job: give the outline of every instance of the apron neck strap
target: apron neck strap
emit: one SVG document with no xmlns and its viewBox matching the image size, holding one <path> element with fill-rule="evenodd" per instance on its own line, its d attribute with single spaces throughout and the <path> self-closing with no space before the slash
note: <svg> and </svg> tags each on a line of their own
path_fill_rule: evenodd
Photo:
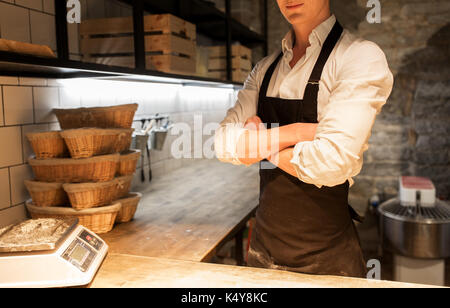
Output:
<svg viewBox="0 0 450 308">
<path fill-rule="evenodd" d="M 267 92 L 270 81 L 274 71 L 280 59 L 282 58 L 283 54 L 281 51 L 280 54 L 278 56 L 268 69 L 265 74 L 259 93 L 259 98 L 261 99 L 267 96 Z"/>
<path fill-rule="evenodd" d="M 322 47 L 321 52 L 311 74 L 308 83 L 314 84 L 318 84 L 321 78 L 322 72 L 325 65 L 328 59 L 336 44 L 341 36 L 343 29 L 339 22 L 336 20 L 335 24 L 326 39 Z"/>
</svg>

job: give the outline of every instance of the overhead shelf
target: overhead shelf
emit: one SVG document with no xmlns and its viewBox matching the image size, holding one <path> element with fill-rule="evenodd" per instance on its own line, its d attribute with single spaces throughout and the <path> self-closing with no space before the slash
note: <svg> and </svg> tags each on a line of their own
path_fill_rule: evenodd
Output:
<svg viewBox="0 0 450 308">
<path fill-rule="evenodd" d="M 159 71 L 134 69 L 130 68 L 113 66 L 69 60 L 63 60 L 56 58 L 43 58 L 17 54 L 8 52 L 0 52 L 0 75 L 11 76 L 49 78 L 58 78 L 62 79 L 71 78 L 85 78 L 92 77 L 115 80 L 130 81 L 139 81 L 187 85 L 204 86 L 227 88 L 241 88 L 243 84 L 201 77 L 165 73 Z"/>
</svg>

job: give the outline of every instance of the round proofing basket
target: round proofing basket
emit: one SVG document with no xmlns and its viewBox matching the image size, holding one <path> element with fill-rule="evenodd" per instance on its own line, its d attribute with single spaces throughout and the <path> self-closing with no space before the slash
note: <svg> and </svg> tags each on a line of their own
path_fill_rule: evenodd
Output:
<svg viewBox="0 0 450 308">
<path fill-rule="evenodd" d="M 113 180 L 119 160 L 120 154 L 110 154 L 112 155 L 107 155 L 81 159 L 73 159 L 71 158 L 38 160 L 33 158 L 29 158 L 29 162 L 38 181 L 49 182 L 75 183 L 88 182 L 104 182 Z"/>
<path fill-rule="evenodd" d="M 125 176 L 134 174 L 141 152 L 140 150 L 130 150 L 120 155 L 119 164 L 117 170 L 117 174 L 121 176 Z"/>
<path fill-rule="evenodd" d="M 117 182 L 117 186 L 116 190 L 115 199 L 119 199 L 124 197 L 127 196 L 130 191 L 133 178 L 133 175 L 129 175 L 129 176 L 116 177 Z"/>
<path fill-rule="evenodd" d="M 58 131 L 53 131 L 49 132 L 45 132 L 27 133 L 26 136 L 29 141 L 37 159 L 58 158 L 68 157 L 69 153 L 66 145 L 63 139 Z"/>
<path fill-rule="evenodd" d="M 78 211 L 69 207 L 38 207 L 33 204 L 31 200 L 27 200 L 26 206 L 30 214 L 33 219 L 40 218 L 62 218 L 75 217 L 79 219 L 79 224 L 84 226 L 96 233 L 99 234 L 108 232 L 112 230 L 116 217 L 122 205 L 118 202 L 108 206 L 82 210 Z"/>
<path fill-rule="evenodd" d="M 129 129 L 121 129 L 116 146 L 115 152 L 120 152 L 129 151 L 131 146 L 132 140 L 132 135 L 134 131 L 135 130 L 131 128 Z"/>
<path fill-rule="evenodd" d="M 45 207 L 60 206 L 68 203 L 68 197 L 63 188 L 63 183 L 50 183 L 34 181 L 28 180 L 23 181 L 32 199 L 35 206 L 41 207 Z"/>
<path fill-rule="evenodd" d="M 142 193 L 129 193 L 126 197 L 121 199 L 117 200 L 117 202 L 120 202 L 122 206 L 116 218 L 116 222 L 123 223 L 128 222 L 133 219 L 134 216 L 137 209 L 138 204 L 142 197 Z"/>
<path fill-rule="evenodd" d="M 109 204 L 113 201 L 116 195 L 116 191 L 118 186 L 118 182 L 115 178 L 114 180 L 106 182 L 92 183 L 70 184 L 63 184 L 63 188 L 69 197 L 70 203 L 72 207 L 78 210 L 102 206 Z"/>
<path fill-rule="evenodd" d="M 65 130 L 60 133 L 66 144 L 70 152 L 71 158 L 87 158 L 98 155 L 102 155 L 116 153 L 122 151 L 130 146 L 133 129 L 110 129 L 88 128 L 77 129 Z"/>
<path fill-rule="evenodd" d="M 53 109 L 53 110 L 57 117 L 62 129 L 71 129 L 87 127 L 108 128 L 131 128 L 131 127 L 134 116 L 139 104 L 127 104 L 123 105 L 106 107 L 101 107 L 85 108 L 85 107 L 73 109 Z"/>
</svg>

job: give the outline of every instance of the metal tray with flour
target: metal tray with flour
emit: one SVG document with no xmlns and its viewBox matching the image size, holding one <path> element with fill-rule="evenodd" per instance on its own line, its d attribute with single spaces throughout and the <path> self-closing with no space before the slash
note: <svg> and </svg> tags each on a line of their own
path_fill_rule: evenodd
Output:
<svg viewBox="0 0 450 308">
<path fill-rule="evenodd" d="M 62 238 L 65 238 L 67 234 L 71 232 L 78 222 L 78 219 L 74 218 L 61 219 L 49 218 L 43 218 L 39 219 L 30 219 L 15 225 L 11 225 L 0 229 L 0 252 L 18 252 L 41 251 L 55 249 Z"/>
</svg>

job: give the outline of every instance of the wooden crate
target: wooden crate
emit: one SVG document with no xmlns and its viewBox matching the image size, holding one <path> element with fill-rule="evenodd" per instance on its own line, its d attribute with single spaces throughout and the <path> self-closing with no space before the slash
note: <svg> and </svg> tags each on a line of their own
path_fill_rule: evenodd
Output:
<svg viewBox="0 0 450 308">
<path fill-rule="evenodd" d="M 146 57 L 146 62 L 152 64 L 157 70 L 169 73 L 195 75 L 196 73 L 196 59 L 193 59 L 186 57 L 171 55 L 161 54 L 163 55 L 152 55 Z"/>
<path fill-rule="evenodd" d="M 239 57 L 247 59 L 251 61 L 252 57 L 252 50 L 244 46 L 240 45 L 232 45 L 231 52 L 232 50 L 232 57 Z M 212 46 L 208 48 L 209 52 L 209 58 L 222 58 L 227 56 L 226 53 L 226 46 Z"/>
<path fill-rule="evenodd" d="M 158 15 L 149 15 L 144 17 L 144 32 L 159 32 L 167 34 L 178 34 L 194 41 L 196 41 L 196 27 L 195 25 L 175 16 L 168 14 L 162 14 Z"/>
<path fill-rule="evenodd" d="M 147 69 L 155 69 L 172 73 L 194 74 L 196 70 L 196 26 L 170 14 L 150 15 L 144 17 L 145 46 Z M 116 18 L 99 19 L 83 21 L 80 26 L 80 33 L 81 37 L 80 48 L 84 61 L 112 65 L 134 67 L 134 45 L 132 17 Z"/>
<path fill-rule="evenodd" d="M 233 57 L 231 63 L 232 61 L 232 69 L 241 69 L 246 71 L 250 71 L 252 68 L 252 64 L 250 60 L 238 57 Z M 210 58 L 208 62 L 208 69 L 211 70 L 226 70 L 227 65 L 227 61 L 226 58 Z"/>
<path fill-rule="evenodd" d="M 244 82 L 246 79 L 252 68 L 252 50 L 244 46 L 238 45 L 232 45 L 232 57 L 231 61 L 232 71 L 232 81 L 237 82 Z M 227 78 L 227 71 L 226 46 L 213 46 L 208 48 L 208 76 L 211 78 L 226 80 Z"/>
<path fill-rule="evenodd" d="M 232 81 L 242 83 L 244 83 L 248 76 L 250 72 L 251 71 L 246 71 L 239 69 L 233 69 L 232 72 Z M 223 70 L 210 70 L 208 73 L 208 77 L 221 80 L 227 80 L 227 72 Z"/>
</svg>

